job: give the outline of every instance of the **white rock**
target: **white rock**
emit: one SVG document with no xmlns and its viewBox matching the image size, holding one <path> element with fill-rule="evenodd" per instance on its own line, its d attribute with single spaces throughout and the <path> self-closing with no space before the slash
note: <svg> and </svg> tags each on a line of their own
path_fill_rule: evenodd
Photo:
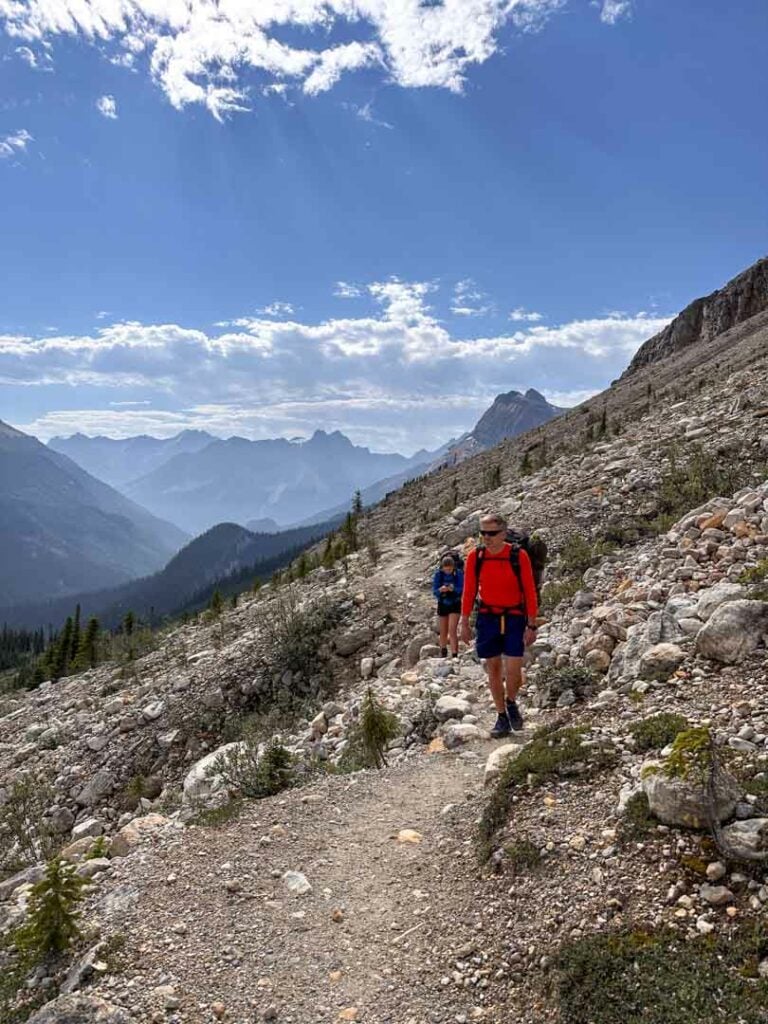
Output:
<svg viewBox="0 0 768 1024">
<path fill-rule="evenodd" d="M 195 763 L 188 773 L 183 784 L 183 804 L 189 804 L 198 801 L 205 802 L 212 794 L 226 791 L 225 781 L 221 775 L 215 772 L 216 763 L 220 758 L 226 760 L 237 749 L 245 750 L 247 745 L 243 742 L 232 742 L 216 749 Z"/>
<path fill-rule="evenodd" d="M 517 756 L 523 748 L 522 744 L 509 743 L 498 747 L 488 756 L 485 767 L 484 776 L 484 784 L 488 785 L 495 781 L 506 763 Z"/>
<path fill-rule="evenodd" d="M 282 880 L 288 890 L 293 893 L 299 895 L 309 894 L 312 890 L 311 884 L 303 873 L 290 870 L 283 873 Z"/>
</svg>

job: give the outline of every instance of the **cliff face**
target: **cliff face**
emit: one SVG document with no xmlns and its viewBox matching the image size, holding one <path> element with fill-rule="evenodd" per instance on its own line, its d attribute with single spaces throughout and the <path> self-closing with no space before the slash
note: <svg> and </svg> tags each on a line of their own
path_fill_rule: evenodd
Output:
<svg viewBox="0 0 768 1024">
<path fill-rule="evenodd" d="M 629 376 L 642 367 L 665 359 L 698 342 L 706 342 L 768 308 L 768 258 L 763 258 L 724 286 L 707 297 L 696 299 L 677 316 L 666 328 L 643 344 L 622 376 Z"/>
</svg>

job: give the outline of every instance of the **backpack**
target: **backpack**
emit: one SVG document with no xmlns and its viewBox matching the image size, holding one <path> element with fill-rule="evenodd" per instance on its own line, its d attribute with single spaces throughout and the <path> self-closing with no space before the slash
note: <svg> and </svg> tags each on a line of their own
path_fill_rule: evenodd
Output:
<svg viewBox="0 0 768 1024">
<path fill-rule="evenodd" d="M 548 554 L 547 544 L 543 539 L 537 536 L 531 537 L 526 531 L 508 529 L 505 540 L 511 545 L 510 552 L 510 562 L 518 583 L 521 593 L 524 594 L 520 565 L 519 553 L 521 549 L 527 553 L 531 564 L 537 598 L 540 598 L 541 585 Z M 476 584 L 475 602 L 479 591 L 480 575 L 484 561 L 485 545 L 477 545 Z"/>
<path fill-rule="evenodd" d="M 447 549 L 441 553 L 438 562 L 438 569 L 442 568 L 442 562 L 445 557 L 451 557 L 454 562 L 454 567 L 457 572 L 464 570 L 464 558 L 458 550 L 452 549 Z"/>
</svg>

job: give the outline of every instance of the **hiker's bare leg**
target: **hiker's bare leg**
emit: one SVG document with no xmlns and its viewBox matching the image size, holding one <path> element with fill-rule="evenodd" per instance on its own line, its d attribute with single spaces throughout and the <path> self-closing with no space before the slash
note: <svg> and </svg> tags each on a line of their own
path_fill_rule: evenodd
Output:
<svg viewBox="0 0 768 1024">
<path fill-rule="evenodd" d="M 443 648 L 448 647 L 449 616 L 441 615 L 439 617 L 440 633 L 440 647 Z"/>
<path fill-rule="evenodd" d="M 457 632 L 459 617 L 459 613 L 453 613 L 448 616 L 448 634 L 452 653 L 458 654 L 458 641 Z"/>
<path fill-rule="evenodd" d="M 489 685 L 496 710 L 500 714 L 506 714 L 506 709 L 504 691 L 504 668 L 502 662 L 502 656 L 486 659 L 486 665 Z"/>
<path fill-rule="evenodd" d="M 515 700 L 524 682 L 523 669 L 523 657 L 505 657 L 504 673 L 507 696 L 509 700 Z"/>
</svg>

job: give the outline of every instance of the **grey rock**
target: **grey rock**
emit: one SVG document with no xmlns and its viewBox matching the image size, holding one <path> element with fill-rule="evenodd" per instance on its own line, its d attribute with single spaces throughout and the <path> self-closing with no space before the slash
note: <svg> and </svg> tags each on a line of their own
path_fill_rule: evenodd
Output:
<svg viewBox="0 0 768 1024">
<path fill-rule="evenodd" d="M 745 860 L 759 860 L 768 858 L 768 818 L 760 817 L 735 822 L 725 827 L 721 833 L 721 840 L 729 854 L 733 857 Z"/>
<path fill-rule="evenodd" d="M 99 803 L 112 794 L 115 787 L 115 777 L 110 771 L 102 769 L 97 771 L 77 795 L 76 800 L 80 805 L 90 807 Z"/>
<path fill-rule="evenodd" d="M 640 660 L 640 676 L 645 679 L 652 679 L 665 680 L 680 666 L 685 656 L 681 648 L 674 643 L 658 643 L 642 653 Z"/>
<path fill-rule="evenodd" d="M 374 636 L 371 626 L 362 626 L 348 631 L 335 639 L 335 649 L 338 654 L 343 657 L 350 656 L 372 641 Z"/>
<path fill-rule="evenodd" d="M 65 994 L 46 1004 L 29 1019 L 28 1024 L 131 1024 L 135 1019 L 125 1010 L 95 995 L 73 994 Z"/>
<path fill-rule="evenodd" d="M 723 581 L 702 592 L 695 607 L 695 616 L 703 621 L 707 621 L 718 607 L 726 603 L 743 598 L 745 594 L 745 588 L 737 584 Z"/>
<path fill-rule="evenodd" d="M 32 865 L 1 881 L 0 882 L 0 902 L 8 898 L 18 886 L 28 884 L 34 884 L 43 878 L 45 870 L 43 865 Z"/>
<path fill-rule="evenodd" d="M 706 624 L 696 636 L 696 651 L 702 656 L 724 664 L 734 664 L 740 662 L 759 646 L 768 634 L 768 602 L 739 599 L 720 605 L 713 613 Z"/>
<path fill-rule="evenodd" d="M 712 885 L 708 883 L 704 883 L 700 887 L 699 891 L 702 898 L 708 903 L 714 906 L 723 906 L 733 900 L 733 894 L 727 887 L 723 886 Z"/>
<path fill-rule="evenodd" d="M 469 702 L 462 698 L 449 695 L 444 695 L 437 700 L 434 708 L 437 719 L 442 722 L 451 719 L 461 719 L 470 712 L 471 708 Z"/>
<path fill-rule="evenodd" d="M 225 781 L 221 774 L 216 772 L 216 764 L 220 758 L 226 760 L 237 749 L 245 749 L 245 743 L 233 742 L 218 748 L 201 759 L 190 769 L 183 783 L 183 802 L 188 805 L 199 801 L 205 802 L 216 793 L 226 800 L 229 796 Z"/>
<path fill-rule="evenodd" d="M 50 825 L 53 831 L 58 834 L 62 834 L 69 833 L 74 823 L 75 817 L 71 809 L 67 807 L 58 807 L 50 814 Z"/>
<path fill-rule="evenodd" d="M 104 829 L 101 821 L 94 817 L 88 817 L 74 826 L 71 834 L 73 840 L 77 840 L 87 836 L 97 837 L 103 834 Z"/>
<path fill-rule="evenodd" d="M 722 774 L 718 780 L 711 804 L 704 786 L 685 779 L 668 778 L 660 770 L 643 779 L 643 788 L 648 800 L 651 812 L 664 824 L 700 829 L 708 827 L 711 813 L 719 823 L 731 817 L 741 792 L 739 786 L 732 777 Z"/>
</svg>

